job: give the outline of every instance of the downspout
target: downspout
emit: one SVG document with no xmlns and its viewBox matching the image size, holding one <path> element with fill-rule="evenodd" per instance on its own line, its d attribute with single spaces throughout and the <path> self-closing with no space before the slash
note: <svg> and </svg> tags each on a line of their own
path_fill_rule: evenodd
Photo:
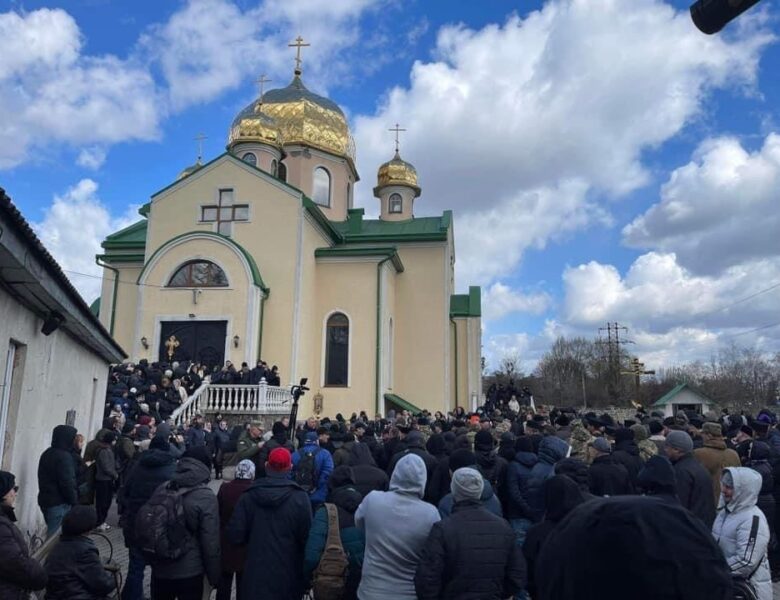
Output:
<svg viewBox="0 0 780 600">
<path fill-rule="evenodd" d="M 457 409 L 459 405 L 459 394 L 458 390 L 459 384 L 458 367 L 459 363 L 458 350 L 458 335 L 457 324 L 455 320 L 450 316 L 450 321 L 454 328 L 454 349 L 455 363 L 454 367 L 455 385 L 454 384 L 455 392 L 455 409 Z"/>
<path fill-rule="evenodd" d="M 262 352 L 263 322 L 264 324 L 264 304 L 266 297 L 266 291 L 261 294 L 259 321 L 261 322 L 259 324 L 258 339 L 257 360 L 254 362 L 261 360 Z"/>
<path fill-rule="evenodd" d="M 377 269 L 377 284 L 376 288 L 377 298 L 376 337 L 376 356 L 375 385 L 376 413 L 385 414 L 381 408 L 380 393 L 380 380 L 381 338 L 381 275 L 383 264 L 391 260 L 391 256 L 378 262 Z"/>
<path fill-rule="evenodd" d="M 100 263 L 100 258 L 96 256 L 96 264 L 101 267 L 111 270 L 114 274 L 114 278 L 112 296 L 111 313 L 110 320 L 109 333 L 113 338 L 114 332 L 115 319 L 116 311 L 116 303 L 118 290 L 119 276 L 119 270 L 116 268 L 104 263 Z"/>
</svg>

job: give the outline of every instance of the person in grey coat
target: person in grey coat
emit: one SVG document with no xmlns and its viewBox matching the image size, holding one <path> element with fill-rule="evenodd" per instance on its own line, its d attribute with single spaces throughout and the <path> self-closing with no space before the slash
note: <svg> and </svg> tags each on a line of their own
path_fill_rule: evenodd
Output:
<svg viewBox="0 0 780 600">
<path fill-rule="evenodd" d="M 770 533 L 766 518 L 757 506 L 757 502 L 762 483 L 761 476 L 754 470 L 744 467 L 729 467 L 724 469 L 721 479 L 721 494 L 716 518 L 712 528 L 712 533 L 723 552 L 733 575 L 749 579 L 755 590 L 759 600 L 772 600 L 773 594 L 770 569 L 767 555 Z"/>
<path fill-rule="evenodd" d="M 399 459 L 393 471 L 388 492 L 373 491 L 366 496 L 355 513 L 355 525 L 366 532 L 366 542 L 362 577 L 358 592 L 359 600 L 385 600 L 390 594 L 396 600 L 417 600 L 414 579 L 423 547 L 433 525 L 441 519 L 436 507 L 422 500 L 426 489 L 427 471 L 424 460 L 415 454 L 407 454 Z"/>
<path fill-rule="evenodd" d="M 205 447 L 198 447 L 189 450 L 182 455 L 171 483 L 181 488 L 187 488 L 191 490 L 183 496 L 183 503 L 186 526 L 190 536 L 186 543 L 186 549 L 178 559 L 171 561 L 157 561 L 152 563 L 152 600 L 172 598 L 183 600 L 199 600 L 203 593 L 203 580 L 204 574 L 212 587 L 216 587 L 220 580 L 221 568 L 220 546 L 218 542 L 220 534 L 218 502 L 214 493 L 208 486 L 211 469 L 211 461 Z"/>
</svg>

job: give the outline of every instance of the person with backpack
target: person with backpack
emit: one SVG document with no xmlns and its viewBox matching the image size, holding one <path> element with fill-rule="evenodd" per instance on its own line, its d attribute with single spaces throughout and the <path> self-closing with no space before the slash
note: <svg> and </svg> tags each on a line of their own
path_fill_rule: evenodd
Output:
<svg viewBox="0 0 780 600">
<path fill-rule="evenodd" d="M 176 462 L 170 451 L 170 445 L 163 436 L 158 434 L 151 441 L 149 450 L 137 453 L 138 457 L 119 493 L 118 500 L 120 511 L 120 524 L 123 529 L 125 544 L 129 552 L 128 569 L 122 593 L 122 600 L 144 600 L 143 590 L 144 574 L 147 563 L 136 538 L 136 518 L 139 510 L 151 497 L 157 488 L 171 479 L 175 472 Z"/>
<path fill-rule="evenodd" d="M 204 447 L 197 447 L 184 452 L 172 480 L 156 489 L 149 501 L 141 507 L 135 521 L 138 544 L 152 568 L 152 600 L 201 600 L 205 575 L 212 588 L 218 585 L 221 573 L 219 538 L 219 511 L 216 496 L 208 487 L 211 469 L 211 461 Z"/>
<path fill-rule="evenodd" d="M 246 546 L 247 558 L 241 583 L 242 594 L 246 598 L 262 596 L 263 600 L 299 600 L 305 591 L 303 573 L 304 551 L 312 520 L 309 496 L 290 476 L 292 465 L 291 454 L 284 448 L 276 448 L 271 452 L 265 465 L 265 476 L 257 480 L 240 498 L 225 532 L 227 541 L 233 545 Z"/>
<path fill-rule="evenodd" d="M 315 431 L 306 433 L 304 440 L 304 446 L 297 451 L 292 457 L 293 467 L 293 477 L 297 484 L 308 493 L 312 507 L 314 511 L 326 500 L 328 489 L 328 480 L 334 468 L 333 458 L 328 451 L 319 447 L 318 435 Z"/>
<path fill-rule="evenodd" d="M 357 600 L 357 591 L 360 581 L 365 548 L 365 534 L 355 526 L 354 515 L 364 496 L 356 489 L 352 468 L 343 465 L 335 468 L 328 482 L 329 490 L 327 502 L 316 511 L 305 549 L 304 576 L 307 581 L 312 581 L 315 600 Z"/>
</svg>

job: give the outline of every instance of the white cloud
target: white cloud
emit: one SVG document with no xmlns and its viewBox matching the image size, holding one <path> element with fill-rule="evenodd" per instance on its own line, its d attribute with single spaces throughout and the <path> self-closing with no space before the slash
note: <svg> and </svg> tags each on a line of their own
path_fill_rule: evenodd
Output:
<svg viewBox="0 0 780 600">
<path fill-rule="evenodd" d="M 485 308 L 483 315 L 485 320 L 496 320 L 513 313 L 524 313 L 538 315 L 548 309 L 552 301 L 548 294 L 541 292 L 524 293 L 514 289 L 500 282 L 496 282 L 482 292 L 482 303 Z"/>
<path fill-rule="evenodd" d="M 662 189 L 661 201 L 623 229 L 624 241 L 632 247 L 653 248 L 676 253 L 680 262 L 696 272 L 715 273 L 747 261 L 780 255 L 780 148 L 780 135 L 773 133 L 767 136 L 762 147 L 751 153 L 735 138 L 723 137 L 709 140 L 700 145 L 689 163 L 675 170 Z"/>
<path fill-rule="evenodd" d="M 100 295 L 102 269 L 95 264 L 95 256 L 100 250 L 100 244 L 106 236 L 137 221 L 137 206 L 130 206 L 124 216 L 118 218 L 113 217 L 97 195 L 98 184 L 90 179 L 83 179 L 61 195 L 56 195 L 40 223 L 34 223 L 33 227 L 46 248 L 58 262 L 74 285 L 88 304 Z"/>
<path fill-rule="evenodd" d="M 83 148 L 80 152 L 76 160 L 78 165 L 91 170 L 98 170 L 105 162 L 107 155 L 107 151 L 103 148 L 99 146 L 93 146 L 91 147 Z"/>
<path fill-rule="evenodd" d="M 73 145 L 108 144 L 131 140 L 150 140 L 157 136 L 161 111 L 152 77 L 146 68 L 131 60 L 124 60 L 111 55 L 93 56 L 84 54 L 82 35 L 74 19 L 62 9 L 41 9 L 26 13 L 9 12 L 0 14 L 0 37 L 3 41 L 3 51 L 0 55 L 0 168 L 14 167 L 29 157 L 31 149 L 47 147 L 54 142 Z"/>
<path fill-rule="evenodd" d="M 659 0 L 554 0 L 524 18 L 512 15 L 505 23 L 472 30 L 460 25 L 441 28 L 432 62 L 415 62 L 408 87 L 393 87 L 374 115 L 357 117 L 355 124 L 360 164 L 364 177 L 359 201 L 374 210 L 377 202 L 368 196 L 376 166 L 392 156 L 392 139 L 386 129 L 397 121 L 408 129 L 402 141 L 402 155 L 417 166 L 424 195 L 417 201 L 418 213 L 457 209 L 456 231 L 459 255 L 458 272 L 484 284 L 514 269 L 528 246 L 540 247 L 557 234 L 587 226 L 594 221 L 593 198 L 623 195 L 648 183 L 649 175 L 641 160 L 642 151 L 663 144 L 699 115 L 711 89 L 754 86 L 760 52 L 773 38 L 750 20 L 734 36 L 701 36 L 691 25 L 687 11 L 678 12 Z M 545 207 L 528 218 L 520 214 L 533 197 Z"/>
</svg>

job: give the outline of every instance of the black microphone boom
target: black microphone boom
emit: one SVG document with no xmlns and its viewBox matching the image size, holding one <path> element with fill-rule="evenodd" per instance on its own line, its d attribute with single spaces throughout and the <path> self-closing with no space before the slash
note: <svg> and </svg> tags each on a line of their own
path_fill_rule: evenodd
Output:
<svg viewBox="0 0 780 600">
<path fill-rule="evenodd" d="M 690 8 L 691 17 L 694 23 L 699 30 L 706 34 L 713 34 L 718 32 L 724 28 L 728 23 L 753 6 L 757 4 L 760 0 L 697 0 Z"/>
</svg>

